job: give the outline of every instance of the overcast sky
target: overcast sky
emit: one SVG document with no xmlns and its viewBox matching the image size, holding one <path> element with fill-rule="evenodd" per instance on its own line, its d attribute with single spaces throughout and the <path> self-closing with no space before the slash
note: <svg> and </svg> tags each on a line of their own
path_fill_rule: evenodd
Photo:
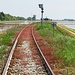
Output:
<svg viewBox="0 0 75 75">
<path fill-rule="evenodd" d="M 40 18 L 41 13 L 41 9 L 39 8 L 38 4 L 43 4 L 44 10 L 44 17 L 47 17 L 53 19 L 62 19 L 66 18 L 75 19 L 75 0 L 0 0 L 0 12 L 2 12 L 2 11 L 7 14 L 9 13 L 10 14 L 14 16 L 22 16 L 26 18 L 30 16 L 33 16 L 35 14 L 37 18 Z"/>
</svg>

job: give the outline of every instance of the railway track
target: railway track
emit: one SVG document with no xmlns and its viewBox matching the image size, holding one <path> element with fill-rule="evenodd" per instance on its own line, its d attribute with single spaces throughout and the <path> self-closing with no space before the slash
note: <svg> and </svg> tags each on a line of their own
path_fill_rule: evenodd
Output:
<svg viewBox="0 0 75 75">
<path fill-rule="evenodd" d="M 2 72 L 2 75 L 55 75 L 52 70 L 50 66 L 44 56 L 35 38 L 33 30 L 33 25 L 31 25 L 26 27 L 19 33 L 19 34 L 16 39 L 14 43 L 8 58 L 7 63 L 6 63 Z"/>
</svg>

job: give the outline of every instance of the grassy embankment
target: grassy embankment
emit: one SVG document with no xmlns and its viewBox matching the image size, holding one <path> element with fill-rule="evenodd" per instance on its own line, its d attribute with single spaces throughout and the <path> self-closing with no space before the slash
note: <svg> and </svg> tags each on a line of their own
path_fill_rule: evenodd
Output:
<svg viewBox="0 0 75 75">
<path fill-rule="evenodd" d="M 21 28 L 19 27 L 17 27 L 17 26 L 13 28 L 6 31 L 6 34 L 0 34 L 0 60 L 3 60 L 3 56 L 4 56 L 6 50 L 10 50 L 10 45 L 11 45 L 14 38 L 14 35 L 17 30 Z"/>
<path fill-rule="evenodd" d="M 4 54 L 5 49 L 8 47 L 8 42 L 12 41 L 11 40 L 12 34 L 13 36 L 14 31 L 10 30 L 10 32 L 6 31 L 8 32 L 5 34 L 1 34 L 0 37 L 0 58 L 1 60 Z"/>
<path fill-rule="evenodd" d="M 72 29 L 62 25 L 57 25 L 57 29 L 64 33 L 65 33 L 70 36 L 75 38 L 75 29 Z"/>
<path fill-rule="evenodd" d="M 70 33 L 75 32 L 75 30 L 73 30 L 64 26 L 59 26 L 61 27 L 57 26 L 54 30 L 54 37 L 53 34 L 53 29 L 51 23 L 47 22 L 46 21 L 43 25 L 42 29 L 40 24 L 38 24 L 36 25 L 36 29 L 37 29 L 40 35 L 44 37 L 50 41 L 50 48 L 51 48 L 55 51 L 53 51 L 57 58 L 60 57 L 61 57 L 65 66 L 74 66 L 75 64 L 75 38 L 73 38 L 75 35 L 74 35 Z M 73 35 L 73 37 L 69 37 L 72 36 Z M 71 36 L 68 36 L 69 35 Z"/>
</svg>

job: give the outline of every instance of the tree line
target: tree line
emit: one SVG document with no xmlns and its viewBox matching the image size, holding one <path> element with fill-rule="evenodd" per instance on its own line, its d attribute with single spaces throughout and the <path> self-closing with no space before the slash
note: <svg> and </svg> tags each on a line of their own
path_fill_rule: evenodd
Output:
<svg viewBox="0 0 75 75">
<path fill-rule="evenodd" d="M 19 17 L 18 15 L 18 17 L 10 15 L 11 14 L 5 14 L 4 12 L 0 12 L 0 19 L 1 21 L 5 21 L 18 20 L 25 20 L 25 18 L 23 17 Z"/>
</svg>

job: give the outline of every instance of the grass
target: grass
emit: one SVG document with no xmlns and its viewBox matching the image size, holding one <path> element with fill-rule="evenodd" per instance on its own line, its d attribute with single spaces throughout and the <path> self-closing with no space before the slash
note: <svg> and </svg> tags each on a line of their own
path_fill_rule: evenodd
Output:
<svg viewBox="0 0 75 75">
<path fill-rule="evenodd" d="M 60 38 L 54 40 L 55 44 L 55 46 L 56 54 L 57 54 L 63 58 L 64 59 L 64 63 L 65 65 L 69 65 L 74 62 L 75 62 L 75 53 L 74 55 L 75 51 L 75 45 L 74 47 L 75 43 L 75 39 L 70 37 L 66 36 L 65 37 L 61 35 Z"/>
<path fill-rule="evenodd" d="M 18 27 L 17 27 L 7 30 L 6 34 L 1 34 L 0 37 L 1 41 L 0 39 L 0 60 L 1 60 L 5 53 L 5 50 L 8 49 L 9 45 L 9 42 L 12 42 L 12 38 L 14 38 L 14 35 L 15 33 L 18 29 Z"/>
<path fill-rule="evenodd" d="M 0 49 L 0 60 L 2 60 L 4 53 L 4 52 L 6 48 L 6 46 L 2 46 Z"/>
<path fill-rule="evenodd" d="M 0 58 L 1 60 L 3 56 L 6 49 L 8 45 L 8 42 L 12 41 L 11 40 L 11 38 L 13 34 L 12 35 L 13 31 L 12 33 L 10 29 L 10 32 L 7 32 L 7 34 L 4 34 L 0 35 L 1 40 L 0 41 Z"/>
<path fill-rule="evenodd" d="M 54 53 L 56 56 L 57 57 L 61 57 L 63 60 L 64 65 L 69 66 L 70 65 L 71 66 L 75 65 L 75 64 L 72 63 L 75 63 L 75 38 L 68 36 L 66 36 L 68 35 L 64 33 L 66 32 L 61 32 L 57 29 L 55 27 L 54 31 L 54 35 L 53 33 L 53 29 L 51 23 L 47 22 L 46 21 L 43 25 L 42 29 L 40 24 L 37 24 L 36 27 L 37 31 L 38 29 L 39 35 L 40 35 L 44 37 L 50 41 L 52 41 L 50 42 L 54 45 L 53 46 L 49 46 L 54 49 Z"/>
<path fill-rule="evenodd" d="M 60 25 L 61 27 L 65 29 L 70 30 L 70 31 L 75 33 L 75 29 L 70 28 L 63 25 Z"/>
<path fill-rule="evenodd" d="M 63 33 L 75 38 L 75 29 L 72 29 L 62 25 L 57 25 L 57 27 L 56 25 L 57 29 Z"/>
<path fill-rule="evenodd" d="M 6 34 L 4 34 L 0 35 L 0 38 L 2 38 L 2 40 L 0 40 L 0 45 L 8 45 L 8 42 L 10 42 L 12 37 L 13 37 L 13 35 L 15 32 L 15 28 L 13 29 L 11 29 L 6 32 Z"/>
</svg>

